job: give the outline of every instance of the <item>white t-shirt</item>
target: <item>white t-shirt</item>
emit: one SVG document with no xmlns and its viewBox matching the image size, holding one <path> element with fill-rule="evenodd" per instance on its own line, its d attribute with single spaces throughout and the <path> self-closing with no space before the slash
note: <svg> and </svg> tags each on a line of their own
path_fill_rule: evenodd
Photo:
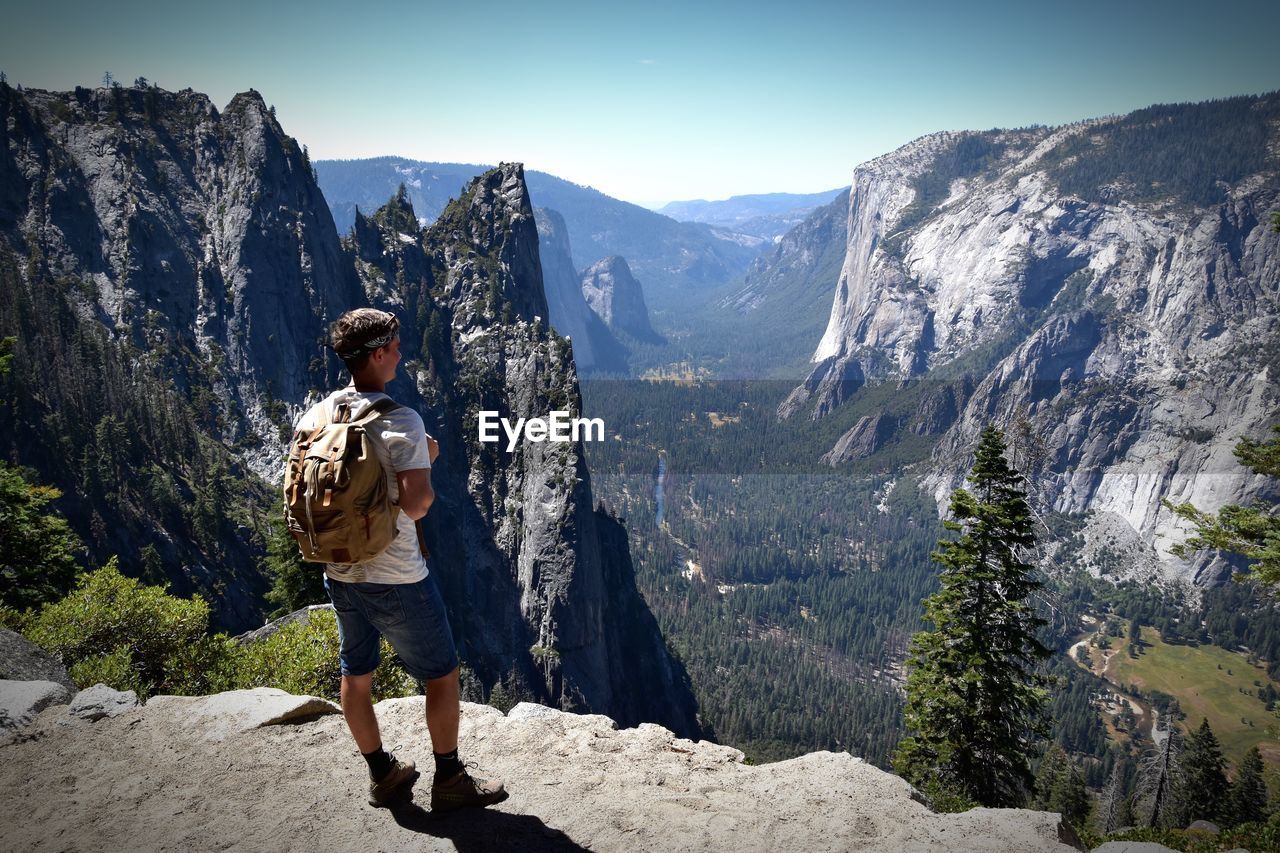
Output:
<svg viewBox="0 0 1280 853">
<path fill-rule="evenodd" d="M 402 405 L 372 421 L 366 431 L 386 473 L 388 490 L 392 501 L 398 504 L 399 492 L 396 472 L 431 467 L 424 423 L 417 412 Z M 420 549 L 414 520 L 402 512 L 397 512 L 397 534 L 387 548 L 377 556 L 357 565 L 326 564 L 326 576 L 337 581 L 395 584 L 414 583 L 427 577 L 428 570 Z M 318 412 L 325 406 L 331 419 L 337 404 L 347 403 L 351 410 L 350 421 L 357 420 L 373 402 L 387 398 L 386 394 L 375 392 L 361 392 L 349 385 L 316 404 L 295 424 L 295 431 L 314 429 L 318 424 Z"/>
</svg>

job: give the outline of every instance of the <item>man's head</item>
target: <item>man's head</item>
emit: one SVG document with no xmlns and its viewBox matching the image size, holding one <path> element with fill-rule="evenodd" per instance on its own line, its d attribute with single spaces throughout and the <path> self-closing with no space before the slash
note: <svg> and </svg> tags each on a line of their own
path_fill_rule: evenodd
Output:
<svg viewBox="0 0 1280 853">
<path fill-rule="evenodd" d="M 371 308 L 360 308 L 346 312 L 333 323 L 330 329 L 330 344 L 354 377 L 370 368 L 372 361 L 380 365 L 394 354 L 394 362 L 390 366 L 391 373 L 385 381 L 393 377 L 395 364 L 399 361 L 398 346 L 391 345 L 398 341 L 399 320 L 391 313 Z"/>
</svg>

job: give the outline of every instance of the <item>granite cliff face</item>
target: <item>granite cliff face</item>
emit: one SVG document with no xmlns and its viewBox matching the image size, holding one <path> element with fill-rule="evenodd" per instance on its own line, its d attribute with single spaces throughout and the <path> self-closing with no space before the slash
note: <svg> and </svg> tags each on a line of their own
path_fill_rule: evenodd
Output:
<svg viewBox="0 0 1280 853">
<path fill-rule="evenodd" d="M 168 579 L 178 591 L 211 593 L 223 624 L 250 623 L 264 586 L 254 566 L 252 506 L 261 504 L 265 490 L 245 483 L 277 472 L 280 455 L 280 400 L 297 399 L 325 380 L 321 344 L 326 321 L 358 300 L 358 289 L 301 148 L 285 135 L 257 92 L 238 95 L 221 114 L 203 94 L 117 87 L 61 93 L 0 87 L 0 247 L 4 311 L 0 333 L 17 339 L 4 414 L 6 456 L 33 467 L 65 492 L 67 513 L 99 562 L 114 553 L 137 572 L 144 568 L 140 553 L 150 547 L 152 580 Z"/>
<path fill-rule="evenodd" d="M 535 216 L 540 243 L 539 247 L 550 322 L 557 332 L 573 341 L 575 366 L 584 378 L 593 374 L 626 375 L 629 371 L 626 359 L 627 352 L 598 315 L 588 305 L 582 293 L 580 280 L 574 268 L 567 228 L 562 217 L 554 210 L 535 208 Z"/>
<path fill-rule="evenodd" d="M 581 292 L 591 309 L 613 331 L 620 332 L 641 341 L 655 341 L 660 340 L 650 325 L 648 311 L 641 285 L 634 277 L 625 259 L 619 256 L 610 256 L 597 261 L 581 273 Z"/>
<path fill-rule="evenodd" d="M 982 427 L 991 422 L 1023 435 L 1022 462 L 1043 506 L 1088 517 L 1087 538 L 1141 543 L 1136 568 L 1201 582 L 1211 582 L 1217 569 L 1204 560 L 1188 564 L 1169 556 L 1166 548 L 1183 537 L 1159 499 L 1188 500 L 1209 509 L 1254 498 L 1262 484 L 1235 462 L 1230 450 L 1241 435 L 1260 436 L 1276 409 L 1280 237 L 1269 229 L 1269 212 L 1279 207 L 1280 96 L 1155 108 L 1128 116 L 1051 129 L 933 134 L 856 169 L 849 202 L 845 255 L 827 328 L 813 356 L 816 367 L 779 410 L 783 417 L 803 411 L 821 418 L 868 382 L 933 383 L 937 393 L 924 396 L 935 423 L 916 431 L 945 431 L 934 452 L 932 473 L 925 481 L 941 503 L 962 478 Z M 831 456 L 865 445 L 861 435 L 844 437 Z"/>
<path fill-rule="evenodd" d="M 65 511 L 99 563 L 118 553 L 128 571 L 211 599 L 219 626 L 236 631 L 261 625 L 261 538 L 290 425 L 305 406 L 346 378 L 323 346 L 327 323 L 347 308 L 372 303 L 396 311 L 403 323 L 404 376 L 389 389 L 402 402 L 419 410 L 444 449 L 433 476 L 438 498 L 425 526 L 464 655 L 484 693 L 500 679 L 532 698 L 610 714 L 623 721 L 655 720 L 687 735 L 699 732 L 689 687 L 634 587 L 625 533 L 594 504 L 580 443 L 479 444 L 475 428 L 478 410 L 494 410 L 513 419 L 581 409 L 571 344 L 549 330 L 537 234 L 521 167 L 509 165 L 481 176 L 424 232 L 403 194 L 355 224 L 346 246 L 340 242 L 304 151 L 282 130 L 258 94 L 239 94 L 220 114 L 203 94 L 117 87 L 60 94 L 0 86 L 0 335 L 16 338 L 0 416 L 4 456 L 63 489 Z"/>
</svg>

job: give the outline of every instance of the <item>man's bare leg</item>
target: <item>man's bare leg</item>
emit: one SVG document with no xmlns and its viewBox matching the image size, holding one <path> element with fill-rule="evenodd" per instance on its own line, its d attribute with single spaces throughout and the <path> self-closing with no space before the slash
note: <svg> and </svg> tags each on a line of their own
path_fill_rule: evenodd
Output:
<svg viewBox="0 0 1280 853">
<path fill-rule="evenodd" d="M 380 732 L 371 697 L 372 673 L 359 676 L 342 676 L 340 691 L 341 707 L 349 729 L 361 753 L 369 753 L 379 749 L 381 742 Z"/>
<path fill-rule="evenodd" d="M 481 807 L 505 801 L 508 795 L 502 783 L 474 777 L 467 773 L 457 754 L 460 706 L 459 671 L 457 667 L 448 675 L 427 682 L 426 715 L 436 761 L 436 772 L 432 790 L 432 812 L 443 812 L 466 807 Z"/>
<path fill-rule="evenodd" d="M 457 749 L 460 711 L 459 669 L 455 667 L 448 675 L 428 681 L 426 685 L 426 719 L 432 742 L 433 752 L 440 754 L 450 753 Z"/>
<path fill-rule="evenodd" d="M 361 676 L 343 676 L 341 680 L 340 697 L 344 717 L 359 749 L 369 763 L 370 774 L 372 779 L 369 800 L 370 804 L 376 806 L 386 805 L 401 786 L 416 779 L 417 775 L 414 763 L 410 761 L 403 762 L 395 759 L 383 749 L 378 723 L 371 699 L 372 673 Z"/>
</svg>

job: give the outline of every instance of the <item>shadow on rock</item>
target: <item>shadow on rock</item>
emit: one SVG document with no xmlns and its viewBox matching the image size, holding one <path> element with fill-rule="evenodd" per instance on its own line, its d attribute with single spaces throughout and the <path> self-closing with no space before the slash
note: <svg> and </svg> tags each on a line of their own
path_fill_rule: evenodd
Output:
<svg viewBox="0 0 1280 853">
<path fill-rule="evenodd" d="M 540 818 L 532 815 L 512 814 L 495 810 L 472 808 L 441 814 L 435 814 L 414 803 L 411 793 L 388 806 L 397 824 L 406 829 L 431 836 L 450 840 L 461 853 L 477 853 L 499 849 L 516 849 L 524 851 L 554 851 L 558 853 L 586 850 L 561 831 L 547 826 Z"/>
</svg>

